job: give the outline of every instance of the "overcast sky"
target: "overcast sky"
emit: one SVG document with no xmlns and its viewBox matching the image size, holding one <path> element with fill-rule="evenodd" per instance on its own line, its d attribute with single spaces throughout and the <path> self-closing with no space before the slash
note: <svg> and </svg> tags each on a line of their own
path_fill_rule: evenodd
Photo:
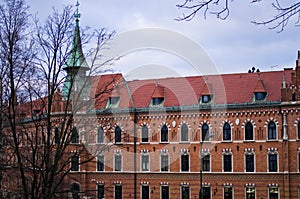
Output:
<svg viewBox="0 0 300 199">
<path fill-rule="evenodd" d="M 286 67 L 294 67 L 298 49 L 300 49 L 300 38 L 299 34 L 300 28 L 294 27 L 293 20 L 283 32 L 278 33 L 274 30 L 270 30 L 265 26 L 256 26 L 250 23 L 253 20 L 262 20 L 270 18 L 274 13 L 271 7 L 271 1 L 253 5 L 246 0 L 236 0 L 231 3 L 230 15 L 226 21 L 216 19 L 215 16 L 209 15 L 205 21 L 200 13 L 191 21 L 187 22 L 183 21 L 179 22 L 174 19 L 182 15 L 183 11 L 176 8 L 176 4 L 183 2 L 182 0 L 86 0 L 80 0 L 79 10 L 81 14 L 80 26 L 88 26 L 94 29 L 105 27 L 112 31 L 116 31 L 117 38 L 131 31 L 137 31 L 132 35 L 147 36 L 151 42 L 151 30 L 149 34 L 142 34 L 144 29 L 157 30 L 169 31 L 173 36 L 169 38 L 163 36 L 159 36 L 161 41 L 170 39 L 169 47 L 163 46 L 154 46 L 159 44 L 155 43 L 152 49 L 146 48 L 142 42 L 137 45 L 142 45 L 139 50 L 127 49 L 129 51 L 135 51 L 130 53 L 122 52 L 127 55 L 116 63 L 116 71 L 130 74 L 130 71 L 149 71 L 170 70 L 181 75 L 193 75 L 199 71 L 195 70 L 195 63 L 191 63 L 193 58 L 187 57 L 180 52 L 175 50 L 173 45 L 178 45 L 182 47 L 187 54 L 193 54 L 194 48 L 192 44 L 184 47 L 185 42 L 181 39 L 185 37 L 190 42 L 198 45 L 197 50 L 203 51 L 208 56 L 203 58 L 203 54 L 199 59 L 210 59 L 216 69 L 220 73 L 229 73 L 246 72 L 254 66 L 262 71 L 281 70 Z M 51 13 L 52 7 L 60 8 L 64 5 L 70 4 L 75 5 L 77 1 L 65 0 L 28 0 L 32 12 L 37 12 L 41 19 Z M 132 43 L 132 38 L 128 39 L 126 37 L 124 45 Z M 203 70 L 205 62 L 200 64 Z M 171 75 L 176 76 L 176 74 L 170 73 Z"/>
</svg>

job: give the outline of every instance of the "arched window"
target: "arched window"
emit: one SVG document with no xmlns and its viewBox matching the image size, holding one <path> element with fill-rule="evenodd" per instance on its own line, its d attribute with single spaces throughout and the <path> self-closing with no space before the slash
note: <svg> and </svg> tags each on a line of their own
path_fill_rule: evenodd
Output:
<svg viewBox="0 0 300 199">
<path fill-rule="evenodd" d="M 149 131 L 147 126 L 145 125 L 143 125 L 141 130 L 142 134 L 142 142 L 149 142 Z"/>
<path fill-rule="evenodd" d="M 80 199 L 79 195 L 80 191 L 80 187 L 77 183 L 73 183 L 71 186 L 72 199 Z"/>
<path fill-rule="evenodd" d="M 189 140 L 188 131 L 188 126 L 186 124 L 182 124 L 181 129 L 181 141 L 188 141 Z"/>
<path fill-rule="evenodd" d="M 209 141 L 209 127 L 206 123 L 204 124 L 203 124 L 201 129 L 202 133 L 202 141 Z"/>
<path fill-rule="evenodd" d="M 277 139 L 276 125 L 272 120 L 270 123 L 269 121 L 268 128 L 268 139 L 270 140 Z"/>
<path fill-rule="evenodd" d="M 97 132 L 97 143 L 103 143 L 104 141 L 104 131 L 103 127 L 98 127 Z"/>
<path fill-rule="evenodd" d="M 168 128 L 165 124 L 161 129 L 161 142 L 168 142 Z"/>
<path fill-rule="evenodd" d="M 298 121 L 297 127 L 298 139 L 300 139 L 300 121 Z"/>
<path fill-rule="evenodd" d="M 245 126 L 245 140 L 253 140 L 253 126 L 251 122 L 247 122 Z"/>
<path fill-rule="evenodd" d="M 71 143 L 79 143 L 79 135 L 78 131 L 76 127 L 73 127 L 72 131 L 71 132 Z"/>
<path fill-rule="evenodd" d="M 120 127 L 118 126 L 116 126 L 115 131 L 115 143 L 120 142 L 122 142 L 122 131 Z"/>
<path fill-rule="evenodd" d="M 226 141 L 231 141 L 231 127 L 229 123 L 227 122 L 226 122 L 223 127 L 223 140 Z"/>
</svg>

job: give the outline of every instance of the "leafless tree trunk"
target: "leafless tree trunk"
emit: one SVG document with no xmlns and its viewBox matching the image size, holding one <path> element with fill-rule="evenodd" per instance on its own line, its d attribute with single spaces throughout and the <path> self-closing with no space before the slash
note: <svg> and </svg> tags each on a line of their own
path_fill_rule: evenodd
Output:
<svg viewBox="0 0 300 199">
<path fill-rule="evenodd" d="M 28 8 L 23 0 L 6 0 L 0 8 L 0 43 L 1 81 L 3 109 L 1 113 L 5 117 L 0 119 L 0 126 L 3 119 L 4 127 L 3 132 L 6 143 L 2 157 L 11 157 L 5 162 L 9 163 L 6 171 L 7 175 L 14 175 L 21 180 L 20 189 L 14 189 L 16 193 L 26 199 L 30 198 L 34 199 L 40 198 L 47 199 L 60 197 L 64 190 L 60 187 L 63 181 L 73 168 L 70 166 L 73 155 L 80 156 L 80 165 L 91 161 L 95 158 L 80 141 L 73 144 L 74 132 L 74 116 L 81 112 L 88 112 L 94 107 L 87 108 L 87 104 L 93 102 L 96 96 L 83 97 L 90 85 L 90 76 L 99 74 L 104 67 L 112 64 L 113 59 L 100 61 L 101 53 L 114 34 L 102 29 L 91 34 L 86 34 L 82 43 L 95 42 L 96 46 L 87 53 L 91 63 L 89 73 L 85 79 L 79 79 L 81 87 L 75 90 L 78 79 L 77 74 L 70 76 L 71 84 L 67 95 L 63 99 L 60 90 L 66 78 L 66 74 L 63 68 L 68 57 L 72 53 L 72 41 L 74 30 L 74 19 L 72 7 L 66 6 L 60 14 L 56 9 L 43 26 L 38 21 L 34 21 L 35 29 L 29 33 L 29 25 Z M 113 89 L 110 85 L 118 80 L 112 79 L 102 91 L 96 94 L 100 95 Z M 99 146 L 95 151 L 100 151 L 108 146 Z M 77 117 L 77 127 L 81 124 L 80 117 Z M 16 157 L 16 165 L 11 163 Z"/>
</svg>

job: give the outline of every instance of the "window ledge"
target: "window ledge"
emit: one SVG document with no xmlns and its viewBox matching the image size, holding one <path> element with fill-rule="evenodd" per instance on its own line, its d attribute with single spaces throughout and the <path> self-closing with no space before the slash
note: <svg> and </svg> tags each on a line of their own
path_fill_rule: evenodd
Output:
<svg viewBox="0 0 300 199">
<path fill-rule="evenodd" d="M 255 142 L 255 140 L 246 140 L 242 141 L 245 142 L 250 143 L 248 142 L 252 143 L 250 142 Z"/>
</svg>

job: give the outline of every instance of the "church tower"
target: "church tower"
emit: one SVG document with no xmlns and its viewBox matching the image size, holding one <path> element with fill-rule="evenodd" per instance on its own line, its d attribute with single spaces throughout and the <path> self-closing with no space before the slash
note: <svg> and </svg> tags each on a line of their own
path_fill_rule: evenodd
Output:
<svg viewBox="0 0 300 199">
<path fill-rule="evenodd" d="M 64 99 L 71 99 L 72 97 L 72 93 L 75 92 L 82 93 L 83 88 L 86 84 L 87 79 L 86 74 L 86 73 L 89 69 L 89 67 L 86 61 L 82 50 L 82 46 L 80 34 L 79 21 L 80 15 L 78 9 L 79 4 L 77 0 L 76 8 L 77 7 L 76 13 L 74 14 L 75 18 L 75 28 L 74 32 L 72 45 L 70 53 L 67 58 L 65 64 L 63 68 L 67 73 L 67 74 L 62 90 L 62 94 Z"/>
</svg>

